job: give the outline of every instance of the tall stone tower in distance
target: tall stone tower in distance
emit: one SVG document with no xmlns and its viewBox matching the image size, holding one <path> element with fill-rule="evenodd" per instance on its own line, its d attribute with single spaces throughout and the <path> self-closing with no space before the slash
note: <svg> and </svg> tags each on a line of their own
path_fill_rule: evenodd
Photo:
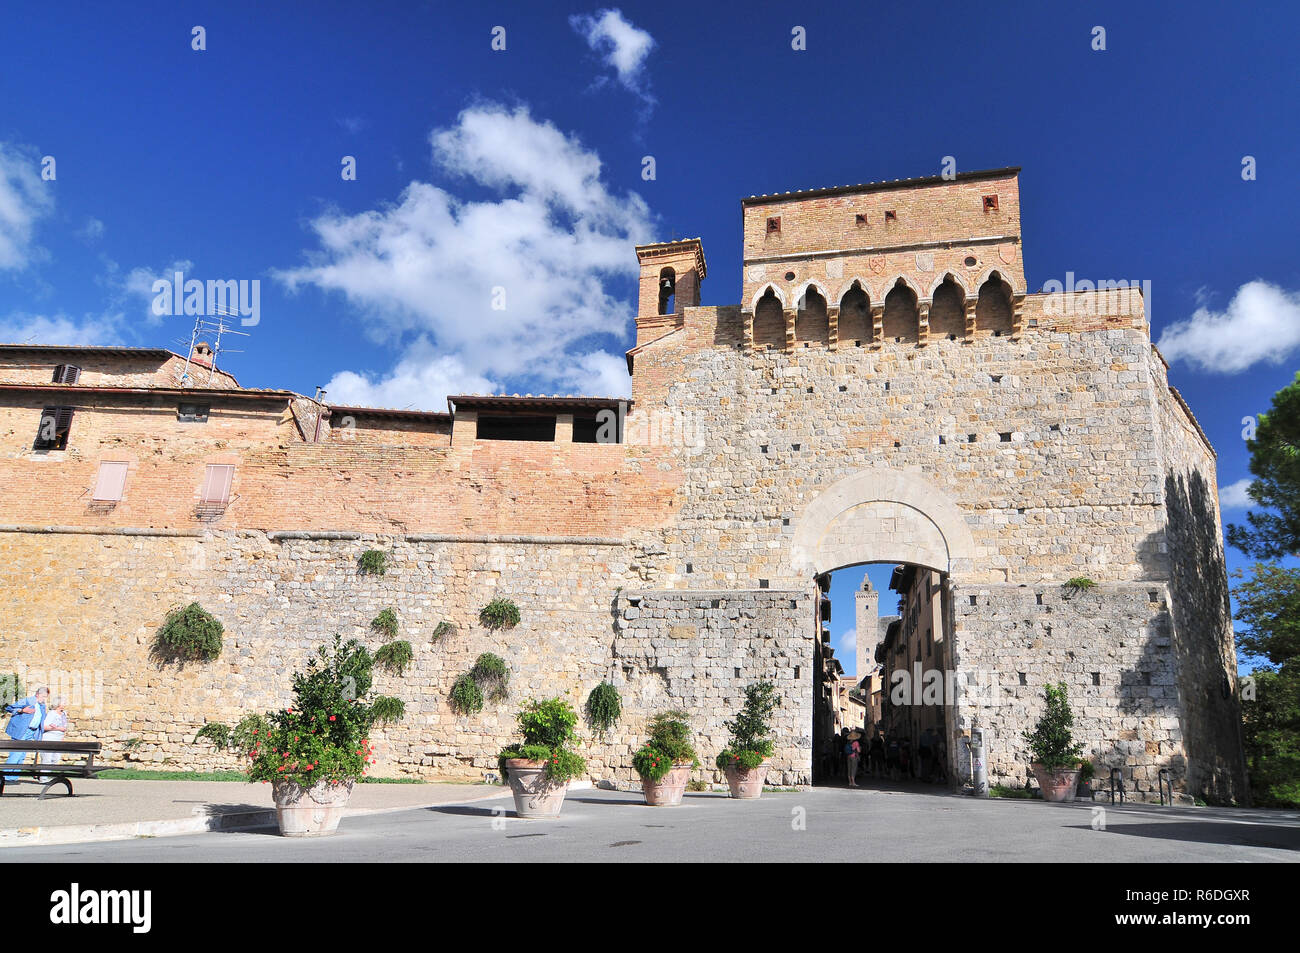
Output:
<svg viewBox="0 0 1300 953">
<path fill-rule="evenodd" d="M 860 680 L 875 665 L 874 654 L 880 637 L 879 622 L 879 594 L 872 586 L 869 578 L 864 576 L 862 588 L 855 593 L 856 607 L 855 621 L 856 675 Z"/>
</svg>

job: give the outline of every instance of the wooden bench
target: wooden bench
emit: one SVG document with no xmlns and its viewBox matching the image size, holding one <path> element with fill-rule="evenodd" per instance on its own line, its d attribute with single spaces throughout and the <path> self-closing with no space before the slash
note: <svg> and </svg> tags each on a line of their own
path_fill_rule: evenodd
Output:
<svg viewBox="0 0 1300 953">
<path fill-rule="evenodd" d="M 102 751 L 100 742 L 39 741 L 15 741 L 6 737 L 0 744 L 0 796 L 4 793 L 6 782 L 24 777 L 36 778 L 43 786 L 38 799 L 44 799 L 52 785 L 61 784 L 66 786 L 68 796 L 75 796 L 71 782 L 71 778 L 93 778 L 108 767 L 94 765 L 94 757 Z M 72 760 L 65 760 L 55 764 L 27 763 L 8 765 L 2 762 L 14 751 L 33 752 L 39 755 L 43 753 L 57 753 Z M 48 778 L 46 782 L 40 782 L 39 778 Z"/>
</svg>

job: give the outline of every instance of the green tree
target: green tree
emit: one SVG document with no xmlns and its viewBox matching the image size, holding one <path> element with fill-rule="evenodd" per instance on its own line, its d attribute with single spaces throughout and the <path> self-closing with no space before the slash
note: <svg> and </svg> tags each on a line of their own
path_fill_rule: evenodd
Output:
<svg viewBox="0 0 1300 953">
<path fill-rule="evenodd" d="M 1247 517 L 1248 527 L 1230 524 L 1227 535 L 1229 542 L 1248 554 L 1261 559 L 1276 559 L 1300 553 L 1300 372 L 1294 382 L 1275 394 L 1269 412 L 1260 415 L 1254 440 L 1247 442 L 1251 454 L 1250 471 L 1255 478 L 1248 489 L 1248 495 L 1257 504 L 1275 512 L 1248 512 Z"/>
<path fill-rule="evenodd" d="M 1258 669 L 1251 674 L 1242 694 L 1253 696 L 1244 703 L 1244 743 L 1253 800 L 1259 806 L 1300 808 L 1300 666 L 1295 660 L 1277 670 Z"/>
<path fill-rule="evenodd" d="M 1273 563 L 1255 563 L 1250 579 L 1236 587 L 1237 620 L 1245 626 L 1237 635 L 1238 649 L 1244 656 L 1265 659 L 1270 664 L 1254 668 L 1242 687 L 1243 736 L 1253 798 L 1258 805 L 1300 807 L 1300 651 L 1300 570 Z M 1248 527 L 1230 525 L 1227 536 L 1232 545 L 1259 559 L 1275 560 L 1300 553 L 1300 376 L 1274 395 L 1269 413 L 1261 414 L 1254 440 L 1247 443 L 1251 454 L 1250 472 L 1256 477 L 1247 491 L 1252 500 L 1269 511 L 1247 513 Z"/>
<path fill-rule="evenodd" d="M 1256 563 L 1249 579 L 1233 589 L 1237 604 L 1236 619 L 1246 627 L 1237 632 L 1236 639 L 1239 652 L 1246 656 L 1266 658 L 1273 666 L 1280 666 L 1300 655 L 1300 570 L 1269 563 Z M 1234 575 L 1241 578 L 1239 569 Z"/>
</svg>

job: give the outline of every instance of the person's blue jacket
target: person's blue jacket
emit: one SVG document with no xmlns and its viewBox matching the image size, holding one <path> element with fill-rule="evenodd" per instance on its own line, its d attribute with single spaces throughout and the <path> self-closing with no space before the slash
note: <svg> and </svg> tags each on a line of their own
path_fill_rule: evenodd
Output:
<svg viewBox="0 0 1300 953">
<path fill-rule="evenodd" d="M 8 736 L 16 740 L 40 740 L 44 732 L 44 727 L 47 711 L 45 704 L 38 702 L 33 695 L 4 707 L 6 711 L 12 714 L 8 724 L 5 729 Z M 34 731 L 29 727 L 33 716 L 32 713 L 25 713 L 21 709 L 34 706 L 39 709 L 40 720 L 38 726 Z"/>
</svg>

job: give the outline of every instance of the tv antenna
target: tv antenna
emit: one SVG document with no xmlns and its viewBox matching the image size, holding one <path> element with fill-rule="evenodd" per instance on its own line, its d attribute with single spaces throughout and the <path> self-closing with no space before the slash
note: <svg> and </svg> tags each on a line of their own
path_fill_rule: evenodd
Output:
<svg viewBox="0 0 1300 953">
<path fill-rule="evenodd" d="M 226 318 L 239 316 L 236 312 L 218 311 L 213 315 L 197 315 L 190 337 L 189 347 L 180 381 L 183 387 L 190 382 L 195 347 L 201 337 L 212 337 L 212 355 L 208 370 L 208 383 L 212 382 L 213 376 L 217 370 L 218 359 L 223 352 L 242 353 L 242 351 L 223 348 L 222 337 L 231 334 L 249 337 L 249 333 L 235 330 L 226 323 Z"/>
</svg>

